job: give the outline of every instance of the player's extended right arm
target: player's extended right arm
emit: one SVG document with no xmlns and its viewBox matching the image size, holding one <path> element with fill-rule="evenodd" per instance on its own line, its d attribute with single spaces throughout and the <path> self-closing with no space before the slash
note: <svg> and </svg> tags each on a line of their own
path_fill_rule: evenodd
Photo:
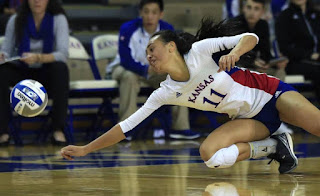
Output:
<svg viewBox="0 0 320 196">
<path fill-rule="evenodd" d="M 80 156 L 84 156 L 91 152 L 113 145 L 119 142 L 125 138 L 125 133 L 130 131 L 150 115 L 156 110 L 164 104 L 163 97 L 166 93 L 160 90 L 160 88 L 152 93 L 144 105 L 127 119 L 119 123 L 113 127 L 108 131 L 93 141 L 86 145 L 82 146 L 78 146 L 70 145 L 61 149 L 61 154 L 65 159 L 71 160 L 75 157 Z"/>
<path fill-rule="evenodd" d="M 91 152 L 110 146 L 119 142 L 125 138 L 126 137 L 121 128 L 119 124 L 117 124 L 108 131 L 93 141 L 86 145 L 82 146 L 78 146 L 70 145 L 65 147 L 61 149 L 61 155 L 65 158 L 72 161 L 74 156 L 84 156 Z"/>
</svg>

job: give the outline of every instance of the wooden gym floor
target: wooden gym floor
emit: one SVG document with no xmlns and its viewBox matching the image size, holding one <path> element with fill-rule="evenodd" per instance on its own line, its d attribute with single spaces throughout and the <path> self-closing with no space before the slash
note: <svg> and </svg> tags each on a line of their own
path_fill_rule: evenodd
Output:
<svg viewBox="0 0 320 196">
<path fill-rule="evenodd" d="M 4 148 L 0 148 L 0 196 L 16 195 L 27 196 L 31 195 L 42 196 L 46 195 L 51 196 L 59 195 L 68 196 L 104 196 L 108 195 L 131 196 L 164 196 L 168 195 L 177 196 L 189 195 L 194 196 L 211 196 L 215 195 L 222 196 L 259 196 L 280 195 L 287 196 L 320 195 L 320 139 L 305 133 L 294 134 L 295 151 L 299 159 L 299 167 L 291 174 L 280 175 L 277 170 L 278 164 L 274 162 L 268 165 L 268 159 L 258 160 L 250 160 L 237 163 L 232 167 L 227 169 L 208 169 L 200 158 L 198 149 L 202 139 L 191 141 L 173 141 L 157 140 L 122 142 L 114 146 L 72 161 L 63 160 L 59 154 L 60 147 L 47 146 L 45 147 L 33 146 L 17 147 L 11 146 Z"/>
</svg>

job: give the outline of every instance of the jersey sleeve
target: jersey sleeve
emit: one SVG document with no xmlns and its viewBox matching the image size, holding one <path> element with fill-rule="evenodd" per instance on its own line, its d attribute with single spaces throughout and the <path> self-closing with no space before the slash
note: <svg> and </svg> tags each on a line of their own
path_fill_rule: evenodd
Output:
<svg viewBox="0 0 320 196">
<path fill-rule="evenodd" d="M 234 48 L 239 42 L 242 37 L 249 35 L 253 36 L 257 38 L 257 44 L 259 40 L 259 39 L 257 35 L 253 33 L 244 33 L 234 36 L 223 37 L 215 38 L 208 38 L 194 43 L 192 47 L 192 49 L 193 49 L 199 53 L 205 55 L 210 56 L 214 53 L 219 52 L 225 50 Z"/>
<path fill-rule="evenodd" d="M 165 96 L 164 89 L 160 88 L 153 92 L 147 100 L 145 104 L 133 114 L 125 120 L 119 123 L 123 133 L 125 133 L 131 130 L 144 120 L 149 116 L 156 110 L 165 104 Z"/>
</svg>

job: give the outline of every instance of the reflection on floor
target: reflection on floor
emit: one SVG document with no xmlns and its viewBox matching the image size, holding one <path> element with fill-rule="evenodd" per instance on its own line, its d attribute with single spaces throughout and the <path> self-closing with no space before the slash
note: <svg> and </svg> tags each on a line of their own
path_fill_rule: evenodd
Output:
<svg viewBox="0 0 320 196">
<path fill-rule="evenodd" d="M 198 148 L 202 140 L 190 141 L 171 141 L 159 140 L 124 142 L 84 157 L 69 161 L 63 160 L 59 154 L 60 148 L 51 146 L 43 147 L 33 146 L 0 148 L 0 195 L 122 195 L 136 196 L 141 195 L 201 195 L 205 196 L 220 195 L 234 196 L 239 195 L 261 196 L 268 195 L 320 195 L 320 168 L 319 164 L 320 158 L 320 149 L 319 139 L 308 134 L 295 135 L 295 151 L 299 159 L 299 167 L 291 174 L 279 175 L 277 170 L 278 166 L 275 162 L 267 166 L 268 159 L 242 161 L 227 169 L 208 169 L 199 156 Z"/>
</svg>

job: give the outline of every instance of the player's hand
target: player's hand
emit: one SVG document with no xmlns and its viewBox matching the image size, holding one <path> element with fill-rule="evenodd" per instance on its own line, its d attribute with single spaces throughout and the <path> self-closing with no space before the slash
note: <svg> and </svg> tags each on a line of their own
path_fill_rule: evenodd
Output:
<svg viewBox="0 0 320 196">
<path fill-rule="evenodd" d="M 31 65 L 37 63 L 38 63 L 39 59 L 39 55 L 35 53 L 23 53 L 22 56 L 21 61 L 29 65 Z"/>
<path fill-rule="evenodd" d="M 85 150 L 85 146 L 78 146 L 71 145 L 67 146 L 61 149 L 61 154 L 64 158 L 69 160 L 73 160 L 73 157 L 77 157 L 84 156 L 87 154 Z"/>
<path fill-rule="evenodd" d="M 229 54 L 221 56 L 219 62 L 219 68 L 218 72 L 224 71 L 228 70 L 229 71 L 234 67 L 236 62 L 239 61 L 240 57 L 239 55 L 233 53 L 229 53 Z"/>
</svg>

